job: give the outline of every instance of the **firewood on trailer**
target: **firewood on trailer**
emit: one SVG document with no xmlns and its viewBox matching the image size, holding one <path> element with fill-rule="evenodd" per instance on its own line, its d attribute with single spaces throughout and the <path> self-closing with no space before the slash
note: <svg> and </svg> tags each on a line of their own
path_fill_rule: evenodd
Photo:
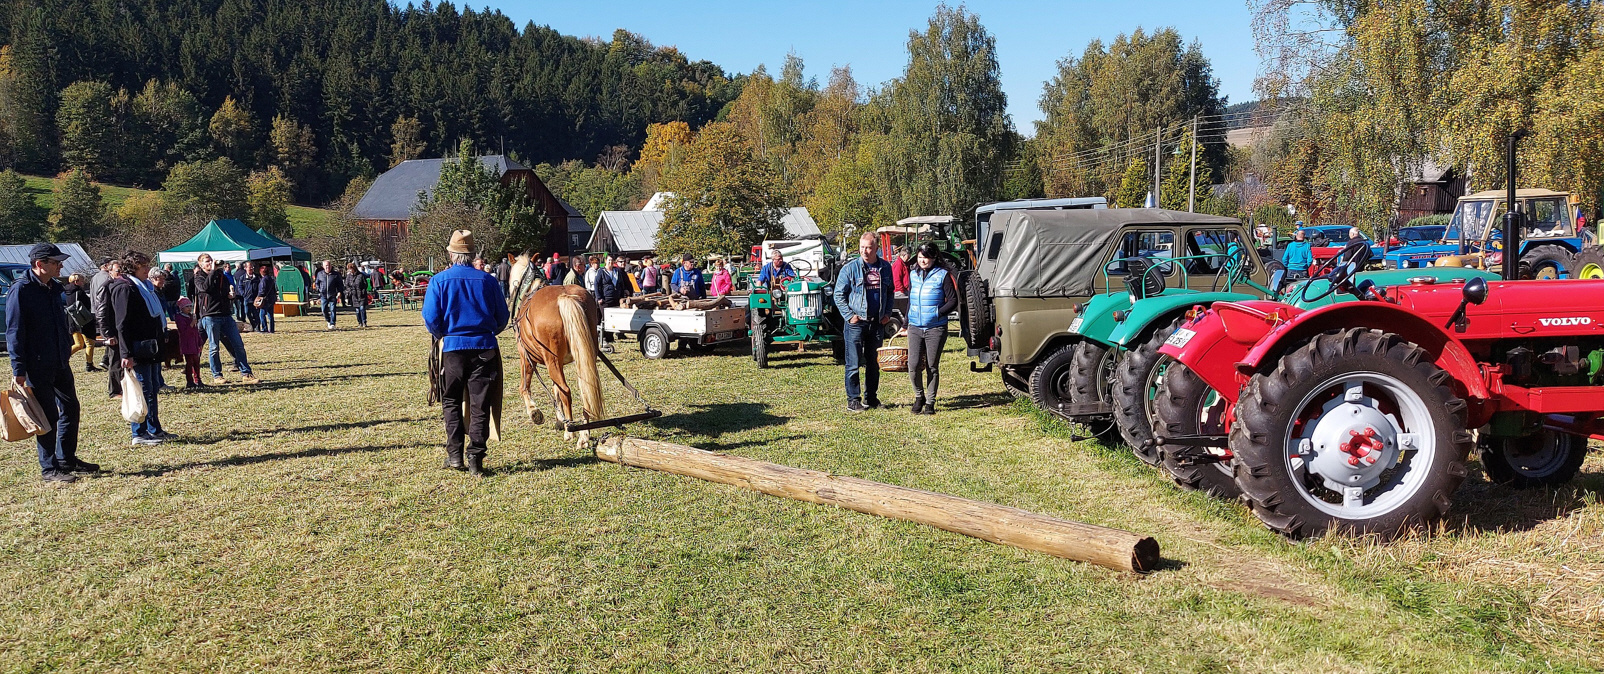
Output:
<svg viewBox="0 0 1604 674">
<path fill-rule="evenodd" d="M 1056 518 L 1016 508 L 966 499 L 949 495 L 791 467 L 664 442 L 615 435 L 596 447 L 597 458 L 623 465 L 656 470 L 754 490 L 762 493 L 819 504 L 833 505 L 868 514 L 910 521 L 993 542 L 1130 572 L 1144 573 L 1154 569 L 1160 558 L 1159 544 L 1152 538 L 1117 529 Z"/>
</svg>

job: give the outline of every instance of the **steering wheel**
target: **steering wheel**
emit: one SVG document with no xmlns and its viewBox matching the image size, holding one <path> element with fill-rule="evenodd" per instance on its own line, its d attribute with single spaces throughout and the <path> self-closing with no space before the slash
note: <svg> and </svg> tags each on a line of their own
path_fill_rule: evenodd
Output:
<svg viewBox="0 0 1604 674">
<path fill-rule="evenodd" d="M 1299 299 L 1306 304 L 1324 299 L 1349 283 L 1355 274 L 1369 263 L 1372 254 L 1367 241 L 1357 240 L 1349 243 L 1335 256 L 1315 268 L 1299 292 Z M 1321 293 L 1312 298 L 1307 295 L 1314 280 L 1325 279 L 1328 285 Z"/>
<path fill-rule="evenodd" d="M 799 277 L 812 273 L 814 270 L 810 262 L 802 259 L 798 259 L 791 262 L 791 266 L 797 271 Z"/>
</svg>

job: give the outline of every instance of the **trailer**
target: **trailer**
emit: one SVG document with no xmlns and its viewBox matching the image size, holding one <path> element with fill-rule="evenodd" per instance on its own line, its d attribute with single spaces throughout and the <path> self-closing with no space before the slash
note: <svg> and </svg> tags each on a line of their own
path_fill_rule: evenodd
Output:
<svg viewBox="0 0 1604 674">
<path fill-rule="evenodd" d="M 603 310 L 602 330 L 608 333 L 633 335 L 638 342 L 641 354 L 651 359 L 661 359 L 668 355 L 670 345 L 677 341 L 683 350 L 704 352 L 723 342 L 745 342 L 748 337 L 745 308 L 732 308 L 705 310 L 692 310 L 609 308 Z"/>
</svg>

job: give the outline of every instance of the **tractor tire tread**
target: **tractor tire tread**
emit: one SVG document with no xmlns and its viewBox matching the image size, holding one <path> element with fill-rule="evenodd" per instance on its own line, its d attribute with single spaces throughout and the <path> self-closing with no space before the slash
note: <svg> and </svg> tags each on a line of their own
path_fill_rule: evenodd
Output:
<svg viewBox="0 0 1604 674">
<path fill-rule="evenodd" d="M 1158 392 L 1153 404 L 1152 427 L 1161 430 L 1164 436 L 1171 437 L 1196 434 L 1200 431 L 1197 415 L 1200 405 L 1212 389 L 1194 371 L 1176 362 L 1168 368 L 1159 383 Z M 1235 462 L 1224 465 L 1225 471 L 1218 465 L 1200 464 L 1181 465 L 1166 451 L 1161 453 L 1161 464 L 1167 474 L 1182 488 L 1202 492 L 1212 497 L 1229 500 L 1238 498 L 1242 493 L 1234 478 Z"/>
<path fill-rule="evenodd" d="M 1154 371 L 1166 358 L 1157 351 L 1180 325 L 1182 319 L 1177 318 L 1159 327 L 1121 360 L 1110 393 L 1115 419 L 1121 436 L 1136 456 L 1149 465 L 1159 466 L 1162 458 L 1159 449 L 1150 443 L 1154 435 L 1146 399 Z"/>
</svg>

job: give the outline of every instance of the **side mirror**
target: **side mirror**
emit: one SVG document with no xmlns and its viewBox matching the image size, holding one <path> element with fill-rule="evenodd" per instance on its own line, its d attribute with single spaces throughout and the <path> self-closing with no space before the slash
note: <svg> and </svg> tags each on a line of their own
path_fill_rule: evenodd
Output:
<svg viewBox="0 0 1604 674">
<path fill-rule="evenodd" d="M 1278 268 L 1272 272 L 1269 282 L 1269 288 L 1275 293 L 1279 293 L 1283 282 L 1287 273 L 1285 269 Z"/>
<path fill-rule="evenodd" d="M 1462 289 L 1463 300 L 1471 304 L 1480 305 L 1484 303 L 1487 298 L 1489 289 L 1485 279 L 1481 277 L 1473 277 L 1466 282 Z"/>
<path fill-rule="evenodd" d="M 1361 299 L 1369 299 L 1376 290 L 1376 285 L 1374 281 L 1370 279 L 1364 279 L 1355 288 L 1355 295 Z"/>
</svg>

